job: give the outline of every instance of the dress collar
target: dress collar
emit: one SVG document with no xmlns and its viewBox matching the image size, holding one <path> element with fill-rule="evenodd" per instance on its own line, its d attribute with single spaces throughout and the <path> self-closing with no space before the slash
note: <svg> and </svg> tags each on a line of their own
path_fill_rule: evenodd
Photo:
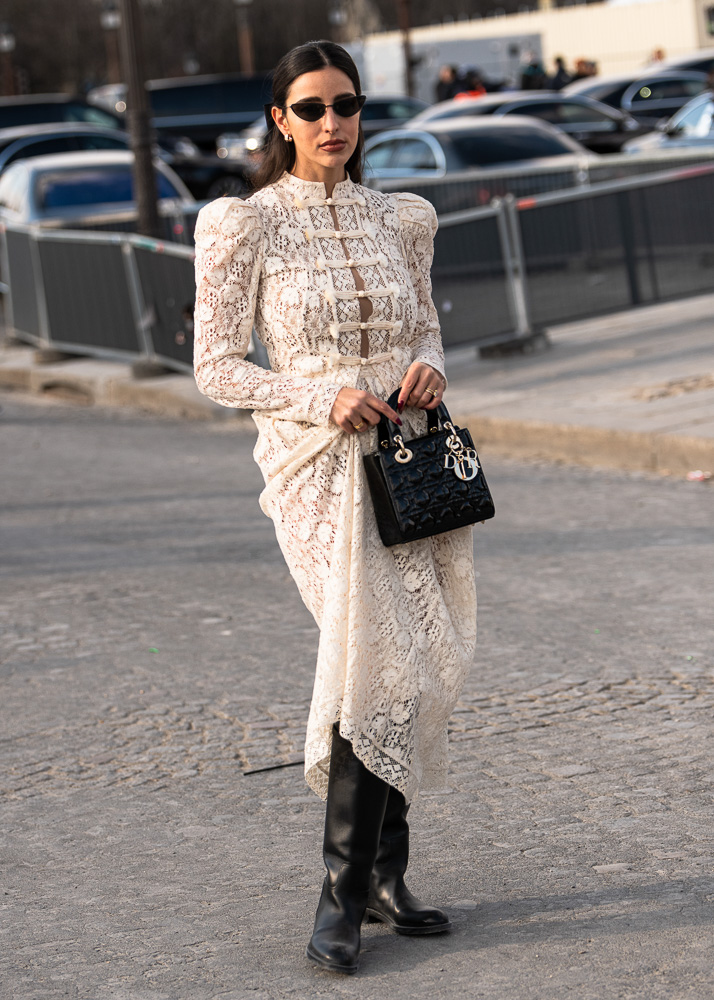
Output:
<svg viewBox="0 0 714 1000">
<path fill-rule="evenodd" d="M 297 197 L 326 199 L 326 188 L 324 182 L 313 182 L 301 179 L 286 171 L 277 183 L 284 186 Z M 332 198 L 335 199 L 355 196 L 355 184 L 348 175 L 344 180 L 337 183 L 334 188 Z"/>
</svg>

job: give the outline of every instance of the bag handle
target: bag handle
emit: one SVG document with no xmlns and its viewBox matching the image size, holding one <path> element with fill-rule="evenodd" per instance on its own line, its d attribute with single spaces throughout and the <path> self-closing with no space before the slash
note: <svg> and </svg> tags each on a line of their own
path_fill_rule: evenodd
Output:
<svg viewBox="0 0 714 1000">
<path fill-rule="evenodd" d="M 401 447 L 395 440 L 395 434 L 399 433 L 392 421 L 382 414 L 378 427 L 378 439 L 380 447 Z M 437 407 L 426 411 L 428 423 L 428 433 L 433 433 L 441 429 L 447 421 L 451 423 L 451 416 L 442 400 Z M 399 387 L 387 398 L 387 403 L 392 409 L 396 410 L 401 387 Z"/>
</svg>

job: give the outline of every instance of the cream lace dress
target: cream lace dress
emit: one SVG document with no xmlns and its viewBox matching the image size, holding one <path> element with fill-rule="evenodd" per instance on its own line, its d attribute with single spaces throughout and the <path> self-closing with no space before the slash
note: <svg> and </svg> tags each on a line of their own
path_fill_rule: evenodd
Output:
<svg viewBox="0 0 714 1000">
<path fill-rule="evenodd" d="M 411 799 L 418 789 L 443 785 L 446 770 L 447 722 L 475 652 L 476 612 L 471 528 L 388 549 L 380 541 L 363 470 L 362 453 L 376 448 L 376 429 L 348 435 L 329 420 L 332 406 L 342 386 L 358 387 L 387 399 L 413 360 L 424 361 L 443 374 L 443 357 L 437 315 L 431 299 L 430 275 L 436 219 L 432 205 L 415 195 L 379 193 L 344 180 L 327 200 L 324 185 L 286 175 L 246 201 L 223 197 L 200 210 L 196 230 L 195 377 L 200 390 L 225 406 L 252 408 L 259 433 L 254 455 L 266 481 L 259 504 L 271 519 L 291 573 L 321 632 L 306 744 L 305 779 L 320 796 L 326 797 L 332 728 L 335 721 L 367 767 Z M 272 372 L 245 360 L 253 326 L 268 351 Z M 404 438 L 426 432 L 425 412 L 408 408 L 402 414 Z M 364 297 L 373 308 L 365 321 Z"/>
</svg>

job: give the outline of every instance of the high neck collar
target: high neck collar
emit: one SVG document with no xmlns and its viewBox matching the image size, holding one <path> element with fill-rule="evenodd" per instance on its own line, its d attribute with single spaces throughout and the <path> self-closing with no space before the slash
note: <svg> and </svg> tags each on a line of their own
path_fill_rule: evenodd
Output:
<svg viewBox="0 0 714 1000">
<path fill-rule="evenodd" d="M 283 185 L 296 195 L 304 197 L 312 197 L 325 199 L 327 196 L 325 183 L 321 182 L 314 182 L 301 179 L 286 171 L 277 183 Z M 331 198 L 349 197 L 353 195 L 355 186 L 353 181 L 347 176 L 344 180 L 336 183 Z"/>
</svg>

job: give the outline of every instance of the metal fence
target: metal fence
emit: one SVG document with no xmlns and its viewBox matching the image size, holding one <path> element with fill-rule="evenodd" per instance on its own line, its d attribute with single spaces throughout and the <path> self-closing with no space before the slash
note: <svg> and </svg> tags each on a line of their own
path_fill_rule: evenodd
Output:
<svg viewBox="0 0 714 1000">
<path fill-rule="evenodd" d="M 2 241 L 3 280 L 8 289 L 5 295 L 5 324 L 18 338 L 40 347 L 52 347 L 65 352 L 127 360 L 146 359 L 180 371 L 192 371 L 192 330 L 194 293 L 193 248 L 149 239 L 137 235 L 97 233 L 6 227 Z"/>
<path fill-rule="evenodd" d="M 406 190 L 424 197 L 434 205 L 439 215 L 488 206 L 496 198 L 502 198 L 510 194 L 518 198 L 544 193 L 576 188 L 581 189 L 609 181 L 640 178 L 645 175 L 670 171 L 693 165 L 714 164 L 714 150 L 692 148 L 656 152 L 648 155 L 618 154 L 603 156 L 563 156 L 560 164 L 556 159 L 547 166 L 534 167 L 528 163 L 508 168 L 473 170 L 450 174 L 441 178 L 409 178 L 374 180 L 368 182 L 369 186 L 386 192 Z"/>
<path fill-rule="evenodd" d="M 645 176 L 520 197 L 509 195 L 486 207 L 441 214 L 432 274 L 434 299 L 440 315 L 444 345 L 487 345 L 526 338 L 549 325 L 714 290 L 714 161 Z M 2 281 L 5 287 L 6 325 L 20 338 L 39 346 L 52 346 L 67 352 L 107 357 L 153 360 L 180 371 L 192 370 L 193 249 L 127 234 L 69 232 L 9 227 L 2 232 Z"/>
</svg>

